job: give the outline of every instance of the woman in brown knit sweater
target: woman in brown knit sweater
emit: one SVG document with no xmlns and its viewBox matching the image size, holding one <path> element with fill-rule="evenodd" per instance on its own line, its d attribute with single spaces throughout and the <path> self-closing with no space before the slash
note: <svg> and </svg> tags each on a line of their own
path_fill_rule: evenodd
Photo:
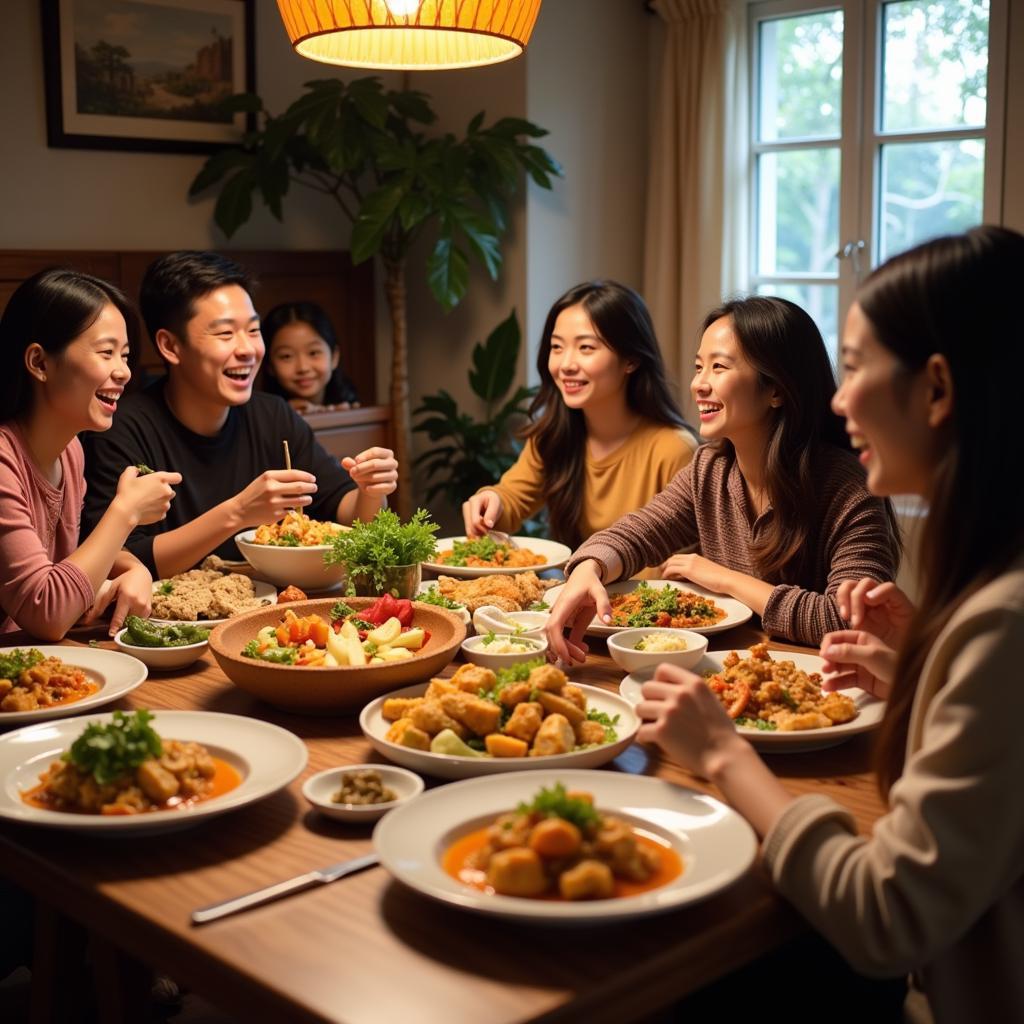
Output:
<svg viewBox="0 0 1024 1024">
<path fill-rule="evenodd" d="M 858 684 L 889 700 L 876 748 L 881 788 L 890 806 L 869 837 L 858 836 L 853 819 L 841 806 L 819 795 L 791 796 L 736 731 L 702 678 L 664 665 L 643 688 L 641 741 L 657 742 L 680 764 L 712 781 L 764 838 L 764 860 L 781 892 L 862 972 L 885 976 L 912 972 L 921 989 L 908 1001 L 909 1019 L 951 1022 L 1024 1021 L 1024 804 L 1019 793 L 1024 771 L 1024 686 L 1024 520 L 1013 494 L 1024 463 L 1018 396 L 1024 373 L 1024 339 L 1017 295 L 1024 258 L 1024 235 L 987 226 L 962 235 L 935 240 L 894 258 L 868 277 L 847 317 L 843 347 L 844 383 L 836 398 L 876 494 L 917 493 L 928 501 L 929 513 L 921 543 L 922 601 L 916 613 L 892 586 L 845 585 L 839 595 L 854 630 L 825 638 L 821 653 L 838 671 L 832 686 Z"/>
<path fill-rule="evenodd" d="M 549 636 L 553 652 L 567 661 L 584 659 L 579 640 L 594 612 L 611 620 L 605 584 L 662 562 L 660 576 L 687 580 L 744 602 L 760 615 L 766 631 L 801 642 L 817 645 L 826 632 L 843 627 L 834 596 L 843 580 L 869 577 L 881 583 L 895 578 L 901 545 L 890 506 L 867 492 L 864 471 L 851 451 L 840 419 L 829 408 L 836 384 L 821 335 L 808 313 L 781 298 L 752 297 L 726 303 L 706 316 L 691 390 L 700 411 L 700 435 L 709 442 L 660 494 L 640 510 L 627 515 L 580 547 L 566 568 L 570 578 L 550 617 Z M 568 644 L 562 634 L 565 624 L 574 626 Z M 672 555 L 682 549 L 695 549 L 692 554 Z"/>
</svg>

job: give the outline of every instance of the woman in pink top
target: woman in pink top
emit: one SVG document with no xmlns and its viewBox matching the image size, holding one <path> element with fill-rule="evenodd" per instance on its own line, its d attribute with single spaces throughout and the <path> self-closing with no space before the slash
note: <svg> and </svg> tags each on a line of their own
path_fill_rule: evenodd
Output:
<svg viewBox="0 0 1024 1024">
<path fill-rule="evenodd" d="M 0 322 L 0 502 L 0 605 L 4 614 L 0 633 L 22 628 L 43 640 L 58 640 L 84 613 L 91 622 L 113 604 L 111 635 L 119 628 L 128 613 L 149 613 L 152 581 L 147 569 L 121 547 L 133 527 L 162 519 L 174 494 L 170 485 L 180 481 L 179 474 L 159 472 L 140 476 L 137 467 L 127 467 L 121 477 L 116 497 L 95 531 L 78 547 L 78 527 L 85 490 L 82 449 L 76 435 L 83 430 L 108 430 L 130 373 L 127 363 L 129 337 L 135 337 L 136 316 L 121 291 L 96 278 L 67 269 L 48 269 L 23 282 L 10 299 Z"/>
</svg>

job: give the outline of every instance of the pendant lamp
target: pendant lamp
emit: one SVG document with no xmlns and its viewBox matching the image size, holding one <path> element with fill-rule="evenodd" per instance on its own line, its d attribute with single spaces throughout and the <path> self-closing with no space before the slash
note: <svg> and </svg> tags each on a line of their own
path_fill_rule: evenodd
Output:
<svg viewBox="0 0 1024 1024">
<path fill-rule="evenodd" d="M 496 63 L 514 58 L 524 51 L 539 12 L 541 0 L 278 0 L 279 9 L 292 45 L 299 55 L 325 63 L 368 69 L 417 70 L 466 68 Z"/>
</svg>

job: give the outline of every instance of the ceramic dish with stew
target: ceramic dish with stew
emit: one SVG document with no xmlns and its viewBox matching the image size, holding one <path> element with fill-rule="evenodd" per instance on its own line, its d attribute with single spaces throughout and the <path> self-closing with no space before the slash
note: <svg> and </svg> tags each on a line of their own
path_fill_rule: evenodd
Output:
<svg viewBox="0 0 1024 1024">
<path fill-rule="evenodd" d="M 146 665 L 134 657 L 126 654 L 101 648 L 51 645 L 41 645 L 33 648 L 26 646 L 0 649 L 0 656 L 9 654 L 15 650 L 37 650 L 46 658 L 60 658 L 68 667 L 81 670 L 92 685 L 92 692 L 77 699 L 27 711 L 0 711 L 0 729 L 12 726 L 23 726 L 46 720 L 79 715 L 87 711 L 92 711 L 133 691 L 146 680 L 148 673 Z"/>
<path fill-rule="evenodd" d="M 223 794 L 184 807 L 143 813 L 111 815 L 63 812 L 32 806 L 23 797 L 38 784 L 40 775 L 65 752 L 91 722 L 110 723 L 111 714 L 86 716 L 19 729 L 0 737 L 0 818 L 42 827 L 102 835 L 152 834 L 180 829 L 260 800 L 288 785 L 305 767 L 308 755 L 305 744 L 288 730 L 254 718 L 209 712 L 156 710 L 150 723 L 163 739 L 193 741 L 204 745 L 212 756 L 227 763 L 239 776 L 238 784 Z"/>
<path fill-rule="evenodd" d="M 737 881 L 748 870 L 756 855 L 757 841 L 752 829 L 741 816 L 715 798 L 653 778 L 625 773 L 545 769 L 470 780 L 440 787 L 393 811 L 374 830 L 374 844 L 384 867 L 399 881 L 427 897 L 463 909 L 492 916 L 547 925 L 584 925 L 633 919 L 668 911 L 709 897 Z M 539 789 L 561 784 L 566 790 L 590 793 L 597 809 L 620 818 L 671 851 L 681 862 L 681 872 L 664 885 L 636 895 L 578 901 L 498 895 L 472 886 L 445 870 L 444 855 L 456 842 L 534 797 Z"/>
</svg>

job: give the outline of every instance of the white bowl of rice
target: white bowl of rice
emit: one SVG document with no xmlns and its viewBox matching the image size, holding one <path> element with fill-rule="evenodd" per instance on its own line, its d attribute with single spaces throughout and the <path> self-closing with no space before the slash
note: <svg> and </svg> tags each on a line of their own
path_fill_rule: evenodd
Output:
<svg viewBox="0 0 1024 1024">
<path fill-rule="evenodd" d="M 331 549 L 331 545 L 297 546 L 279 546 L 271 544 L 258 544 L 254 542 L 255 530 L 247 530 L 236 535 L 234 539 L 241 553 L 261 579 L 267 580 L 280 587 L 295 586 L 305 591 L 327 590 L 335 587 L 345 579 L 346 572 L 343 564 L 325 565 L 323 556 Z"/>
<path fill-rule="evenodd" d="M 653 668 L 664 663 L 691 670 L 702 658 L 708 647 L 708 636 L 687 630 L 658 627 L 643 627 L 622 630 L 607 638 L 608 653 L 616 663 L 628 672 L 635 672 Z"/>
</svg>

